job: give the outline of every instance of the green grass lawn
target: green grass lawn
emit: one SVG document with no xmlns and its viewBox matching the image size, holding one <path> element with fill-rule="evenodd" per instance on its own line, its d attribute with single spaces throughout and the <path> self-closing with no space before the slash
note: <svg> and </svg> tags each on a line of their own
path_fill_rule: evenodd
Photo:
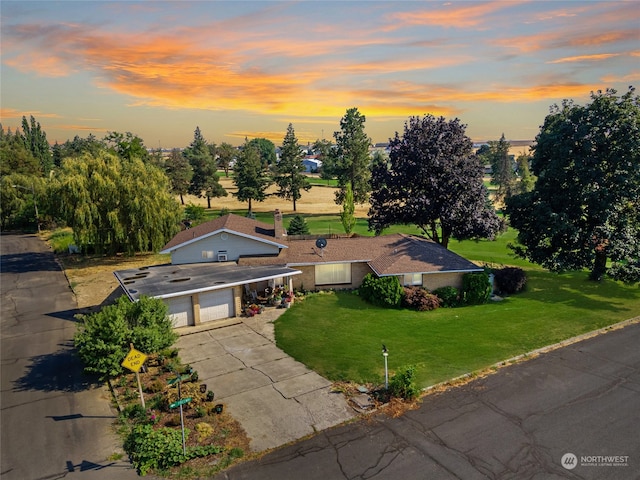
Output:
<svg viewBox="0 0 640 480">
<path fill-rule="evenodd" d="M 382 382 L 384 373 L 381 345 L 385 344 L 389 350 L 389 371 L 408 365 L 416 365 L 419 386 L 424 387 L 484 368 L 502 360 L 587 332 L 640 315 L 640 289 L 608 280 L 598 284 L 589 282 L 585 272 L 559 275 L 537 270 L 530 270 L 527 291 L 499 302 L 491 302 L 485 305 L 421 312 L 377 308 L 364 302 L 355 294 L 347 292 L 312 294 L 281 316 L 275 323 L 277 344 L 290 355 L 331 380 L 348 380 L 358 382 Z"/>
<path fill-rule="evenodd" d="M 383 378 L 383 359 L 380 346 L 385 343 L 390 350 L 389 365 L 390 371 L 406 365 L 416 364 L 419 384 L 424 387 L 484 368 L 502 360 L 640 315 L 640 288 L 608 280 L 598 283 L 588 281 L 588 272 L 560 274 L 550 273 L 538 266 L 514 257 L 506 246 L 515 240 L 516 232 L 511 229 L 493 241 L 451 241 L 451 250 L 479 264 L 515 265 L 525 269 L 528 276 L 527 291 L 503 300 L 482 305 L 424 312 L 384 309 L 367 304 L 356 295 L 346 292 L 312 295 L 282 315 L 275 325 L 277 344 L 295 358 L 331 380 L 349 380 L 357 382 L 381 382 Z M 418 233 L 404 227 L 398 227 L 397 232 Z"/>
</svg>

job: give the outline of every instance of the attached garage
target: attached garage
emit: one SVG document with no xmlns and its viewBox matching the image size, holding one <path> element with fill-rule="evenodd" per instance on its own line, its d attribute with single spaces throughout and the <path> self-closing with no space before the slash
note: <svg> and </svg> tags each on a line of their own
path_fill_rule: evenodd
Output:
<svg viewBox="0 0 640 480">
<path fill-rule="evenodd" d="M 235 316 L 233 289 L 221 289 L 212 291 L 200 293 L 199 297 L 200 309 L 200 322 L 203 323 Z"/>
<path fill-rule="evenodd" d="M 183 296 L 181 297 L 177 297 L 165 299 L 165 301 L 168 305 L 169 312 L 169 316 L 171 319 L 174 327 L 180 327 L 194 325 L 193 309 L 191 296 Z"/>
<path fill-rule="evenodd" d="M 164 300 L 168 306 L 169 315 L 175 328 L 193 326 L 235 317 L 240 315 L 240 294 L 244 285 L 270 281 L 287 282 L 290 276 L 301 274 L 299 270 L 281 266 L 241 266 L 230 262 L 174 265 L 159 265 L 113 272 L 130 301 L 136 302 L 143 295 Z"/>
</svg>

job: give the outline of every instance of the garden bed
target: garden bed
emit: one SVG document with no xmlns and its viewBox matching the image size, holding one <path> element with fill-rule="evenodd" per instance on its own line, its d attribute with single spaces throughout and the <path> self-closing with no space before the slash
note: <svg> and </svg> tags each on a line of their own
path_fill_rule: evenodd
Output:
<svg viewBox="0 0 640 480">
<path fill-rule="evenodd" d="M 124 374 L 111 382 L 112 392 L 119 411 L 119 431 L 127 448 L 127 439 L 138 426 L 151 426 L 155 432 L 171 433 L 172 438 L 178 434 L 165 429 L 181 432 L 180 408 L 176 404 L 178 400 L 178 384 L 180 384 L 180 399 L 192 398 L 182 405 L 186 449 L 196 457 L 169 467 L 160 462 L 160 466 L 148 470 L 154 474 L 167 477 L 194 477 L 209 476 L 228 466 L 249 451 L 249 439 L 241 425 L 228 414 L 223 403 L 217 401 L 213 392 L 198 380 L 197 372 L 180 364 L 176 350 L 172 349 L 160 355 L 149 356 L 144 369 L 139 375 L 145 403 L 142 407 L 135 373 Z M 147 472 L 131 453 L 129 447 L 128 452 L 139 472 L 143 474 Z M 176 462 L 184 460 L 181 441 L 175 456 Z M 219 453 L 207 454 L 218 449 Z"/>
</svg>

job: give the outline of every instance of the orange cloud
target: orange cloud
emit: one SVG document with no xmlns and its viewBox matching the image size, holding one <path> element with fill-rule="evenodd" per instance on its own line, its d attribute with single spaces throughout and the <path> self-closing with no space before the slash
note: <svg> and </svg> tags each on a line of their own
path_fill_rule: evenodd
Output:
<svg viewBox="0 0 640 480">
<path fill-rule="evenodd" d="M 567 57 L 562 58 L 548 62 L 547 63 L 555 64 L 560 63 L 565 63 L 580 62 L 589 61 L 589 62 L 605 60 L 614 57 L 620 56 L 620 54 L 595 54 L 591 55 L 583 55 Z"/>
<path fill-rule="evenodd" d="M 37 119 L 42 118 L 61 118 L 61 116 L 57 114 L 49 113 L 45 113 L 38 111 L 19 111 L 15 109 L 11 108 L 0 108 L 0 119 L 22 119 L 23 116 L 27 117 L 33 116 Z"/>
<path fill-rule="evenodd" d="M 621 76 L 609 75 L 602 77 L 602 81 L 607 84 L 618 83 L 623 83 L 640 82 L 640 71 L 635 71 L 629 74 Z"/>
<path fill-rule="evenodd" d="M 509 5 L 509 3 L 497 1 L 498 2 L 478 3 L 449 3 L 445 4 L 443 9 L 434 9 L 435 3 L 427 3 L 427 7 L 423 10 L 408 12 L 400 12 L 391 16 L 394 21 L 399 23 L 390 28 L 397 29 L 407 25 L 428 25 L 453 28 L 465 28 L 476 27 L 480 25 L 484 22 L 485 17 L 489 14 L 502 9 Z"/>
</svg>

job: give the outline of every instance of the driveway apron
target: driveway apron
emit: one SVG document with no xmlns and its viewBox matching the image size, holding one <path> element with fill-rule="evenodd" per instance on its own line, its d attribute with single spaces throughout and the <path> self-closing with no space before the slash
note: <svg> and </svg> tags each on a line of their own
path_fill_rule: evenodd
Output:
<svg viewBox="0 0 640 480">
<path fill-rule="evenodd" d="M 200 381 L 207 384 L 215 394 L 216 401 L 223 404 L 227 410 L 244 428 L 251 440 L 251 449 L 256 452 L 275 448 L 327 428 L 343 423 L 356 415 L 342 394 L 331 392 L 331 382 L 290 357 L 275 345 L 273 334 L 273 322 L 284 310 L 269 309 L 264 313 L 255 317 L 239 319 L 237 324 L 207 330 L 184 332 L 177 343 L 182 361 L 191 365 L 198 373 Z"/>
</svg>

